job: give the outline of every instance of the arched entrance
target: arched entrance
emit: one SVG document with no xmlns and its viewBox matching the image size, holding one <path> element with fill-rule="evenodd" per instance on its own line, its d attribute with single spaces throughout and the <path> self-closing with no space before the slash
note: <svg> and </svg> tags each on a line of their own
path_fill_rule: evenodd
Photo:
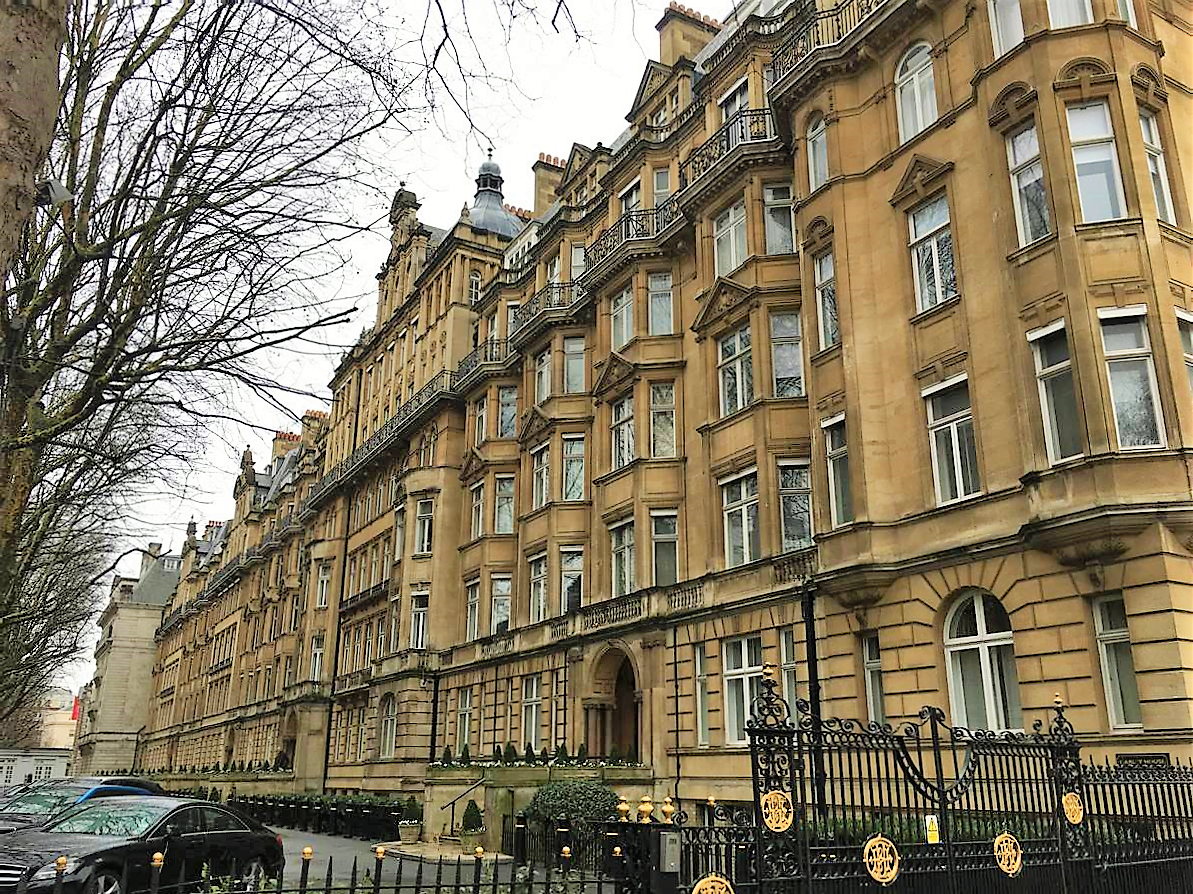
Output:
<svg viewBox="0 0 1193 894">
<path fill-rule="evenodd" d="M 639 738 L 640 722 L 640 696 L 633 664 L 625 652 L 617 648 L 611 648 L 600 658 L 594 671 L 592 694 L 584 699 L 586 739 L 590 755 L 597 756 L 639 757 L 640 752 Z"/>
</svg>

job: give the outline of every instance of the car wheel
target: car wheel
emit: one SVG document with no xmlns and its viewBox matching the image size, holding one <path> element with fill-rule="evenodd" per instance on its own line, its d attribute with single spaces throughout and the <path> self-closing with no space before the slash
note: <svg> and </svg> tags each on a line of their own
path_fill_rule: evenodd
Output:
<svg viewBox="0 0 1193 894">
<path fill-rule="evenodd" d="M 110 870 L 101 870 L 93 876 L 91 885 L 88 889 L 91 894 L 123 894 L 121 886 L 121 879 L 120 875 Z"/>
<path fill-rule="evenodd" d="M 263 887 L 268 875 L 267 869 L 263 861 L 258 858 L 253 858 L 245 863 L 238 874 L 240 882 L 239 889 L 243 891 L 256 891 Z M 114 894 L 120 894 L 120 892 L 114 892 Z"/>
</svg>

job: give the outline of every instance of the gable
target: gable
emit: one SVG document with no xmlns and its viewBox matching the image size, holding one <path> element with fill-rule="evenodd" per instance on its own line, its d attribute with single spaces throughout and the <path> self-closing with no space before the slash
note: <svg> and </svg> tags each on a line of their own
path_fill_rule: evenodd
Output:
<svg viewBox="0 0 1193 894">
<path fill-rule="evenodd" d="M 632 119 L 644 103 L 648 101 L 659 88 L 670 79 L 672 68 L 654 60 L 648 62 L 641 79 L 628 115 L 626 119 Z"/>
<path fill-rule="evenodd" d="M 483 472 L 485 465 L 484 461 L 474 447 L 468 451 L 461 468 L 460 475 L 461 480 L 465 482 L 477 475 Z"/>
<path fill-rule="evenodd" d="M 517 437 L 519 442 L 525 444 L 533 440 L 551 427 L 551 420 L 546 417 L 536 405 L 526 412 L 525 419 Z"/>
<path fill-rule="evenodd" d="M 561 185 L 567 183 L 583 169 L 592 156 L 592 150 L 578 143 L 574 143 L 570 152 L 561 177 Z"/>
<path fill-rule="evenodd" d="M 952 162 L 943 162 L 929 157 L 916 154 L 912 158 L 895 191 L 889 200 L 891 205 L 897 205 L 910 198 L 924 198 L 931 190 L 933 181 L 952 170 L 954 166 Z"/>
<path fill-rule="evenodd" d="M 719 277 L 705 296 L 703 305 L 691 327 L 693 331 L 701 334 L 715 323 L 733 312 L 739 307 L 750 303 L 757 295 L 757 288 L 748 288 L 728 278 Z"/>
<path fill-rule="evenodd" d="M 597 400 L 614 391 L 627 382 L 636 379 L 638 372 L 638 368 L 620 354 L 613 352 L 604 364 L 593 385 L 592 390 L 593 395 Z"/>
</svg>

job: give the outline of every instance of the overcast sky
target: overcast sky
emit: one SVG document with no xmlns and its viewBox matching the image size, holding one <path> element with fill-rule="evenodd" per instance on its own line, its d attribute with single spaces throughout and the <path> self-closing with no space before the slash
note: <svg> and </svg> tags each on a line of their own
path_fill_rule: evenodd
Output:
<svg viewBox="0 0 1193 894">
<path fill-rule="evenodd" d="M 482 89 L 473 95 L 474 131 L 461 117 L 445 111 L 437 125 L 423 128 L 413 137 L 377 145 L 385 181 L 377 184 L 380 193 L 360 210 L 362 219 L 384 219 L 391 197 L 401 181 L 416 192 L 422 206 L 418 214 L 425 223 L 448 228 L 458 219 L 462 206 L 473 199 L 475 174 L 491 138 L 496 161 L 501 165 L 506 203 L 527 208 L 533 207 L 533 165 L 540 152 L 565 158 L 573 142 L 610 145 L 626 126 L 625 118 L 647 61 L 658 56 L 658 35 L 654 27 L 666 9 L 666 0 L 567 0 L 580 40 L 563 21 L 557 34 L 545 21 L 542 27 L 516 24 L 510 42 L 492 19 L 491 0 L 456 0 L 456 8 L 465 1 L 476 44 L 493 74 L 511 82 Z M 258 467 L 268 459 L 273 429 L 297 430 L 293 419 L 246 396 L 237 410 L 258 426 L 229 424 L 212 431 L 206 463 L 171 493 L 146 501 L 124 535 L 128 549 L 156 540 L 175 551 L 180 548 L 188 518 L 198 523 L 229 518 L 233 509 L 232 486 L 245 444 L 251 447 Z M 286 402 L 296 415 L 309 408 L 327 409 L 327 384 L 345 343 L 350 343 L 375 319 L 376 274 L 388 250 L 388 227 L 382 222 L 371 232 L 352 237 L 345 247 L 352 254 L 349 269 L 324 284 L 328 295 L 359 296 L 358 311 L 352 325 L 334 335 L 327 346 L 280 354 L 273 363 L 281 380 L 306 389 L 318 397 L 293 396 Z M 85 661 L 66 671 L 67 682 L 75 688 L 90 678 L 91 666 Z M 423 9 L 423 0 L 387 0 L 399 16 Z M 120 566 L 123 572 L 135 575 L 140 558 L 130 555 Z M 525 0 L 540 7 L 549 19 L 557 0 Z M 696 7 L 718 19 L 725 9 Z"/>
</svg>

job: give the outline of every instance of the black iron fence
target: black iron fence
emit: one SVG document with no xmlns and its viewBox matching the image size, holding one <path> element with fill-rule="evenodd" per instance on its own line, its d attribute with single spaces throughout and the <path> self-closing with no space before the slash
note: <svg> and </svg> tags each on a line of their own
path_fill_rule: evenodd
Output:
<svg viewBox="0 0 1193 894">
<path fill-rule="evenodd" d="M 318 834 L 334 835 L 372 841 L 393 840 L 399 838 L 398 825 L 402 817 L 403 803 L 399 800 L 380 802 L 327 801 L 296 796 L 274 795 L 231 796 L 227 802 L 267 826 L 281 826 Z"/>
</svg>

